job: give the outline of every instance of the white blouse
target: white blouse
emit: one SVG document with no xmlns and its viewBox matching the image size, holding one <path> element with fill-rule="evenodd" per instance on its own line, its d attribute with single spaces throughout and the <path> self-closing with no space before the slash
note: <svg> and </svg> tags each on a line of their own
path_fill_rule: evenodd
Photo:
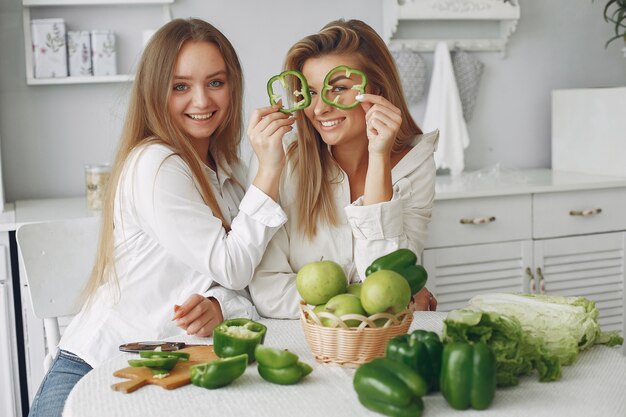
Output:
<svg viewBox="0 0 626 417">
<path fill-rule="evenodd" d="M 296 272 L 306 264 L 321 259 L 334 261 L 341 264 L 350 282 L 363 281 L 367 267 L 377 258 L 399 248 L 408 248 L 420 255 L 427 237 L 435 193 L 435 177 L 436 171 L 433 156 L 437 144 L 438 130 L 416 137 L 412 143 L 413 147 L 396 165 L 392 171 L 393 197 L 387 202 L 363 206 L 361 197 L 354 202 L 350 202 L 350 190 L 347 175 L 333 188 L 336 206 L 345 208 L 338 211 L 339 223 L 335 228 L 318 222 L 316 236 L 310 240 L 298 231 L 295 223 L 296 215 L 295 199 L 297 191 L 295 181 L 290 181 L 290 171 L 285 172 L 281 183 L 280 200 L 289 220 L 276 234 L 270 243 L 249 287 L 252 299 L 260 315 L 275 318 L 297 318 L 299 314 L 299 295 L 296 288 Z M 255 172 L 254 160 L 250 171 Z"/>
<path fill-rule="evenodd" d="M 131 152 L 119 180 L 114 209 L 114 231 L 115 261 L 119 288 L 109 285 L 100 286 L 89 308 L 83 308 L 65 331 L 58 347 L 77 355 L 94 367 L 116 354 L 121 343 L 162 339 L 184 333 L 172 320 L 174 304 L 181 304 L 194 293 L 214 297 L 219 301 L 225 319 L 235 317 L 253 317 L 254 311 L 245 290 L 271 238 L 286 221 L 286 215 L 279 205 L 253 185 L 245 193 L 246 173 L 242 164 L 227 167 L 230 173 L 218 168 L 217 174 L 207 168 L 214 193 L 225 219 L 232 225 L 228 234 L 203 200 L 188 166 L 166 146 L 161 144 L 149 144 Z"/>
</svg>

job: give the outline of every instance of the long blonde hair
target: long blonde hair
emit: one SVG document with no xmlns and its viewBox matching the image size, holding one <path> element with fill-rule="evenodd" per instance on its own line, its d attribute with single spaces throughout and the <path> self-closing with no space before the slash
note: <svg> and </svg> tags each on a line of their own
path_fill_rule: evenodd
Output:
<svg viewBox="0 0 626 417">
<path fill-rule="evenodd" d="M 205 202 L 228 231 L 229 225 L 221 212 L 205 172 L 202 160 L 183 131 L 174 124 L 168 106 L 174 68 L 181 46 L 188 41 L 204 41 L 216 45 L 225 61 L 230 92 L 230 102 L 225 119 L 212 135 L 209 151 L 217 163 L 224 168 L 224 164 L 238 161 L 238 151 L 242 130 L 242 107 L 243 81 L 241 65 L 233 46 L 219 30 L 205 21 L 197 19 L 176 19 L 167 23 L 154 34 L 144 51 L 138 66 L 119 147 L 112 169 L 102 214 L 102 224 L 96 260 L 83 296 L 90 298 L 101 284 L 111 282 L 119 289 L 115 268 L 114 243 L 114 209 L 115 197 L 122 170 L 129 155 L 136 148 L 148 142 L 158 142 L 166 145 L 189 166 L 196 184 Z"/>
<path fill-rule="evenodd" d="M 399 152 L 417 135 L 423 133 L 410 115 L 402 89 L 400 79 L 394 60 L 384 42 L 372 27 L 359 20 L 337 20 L 329 23 L 317 33 L 304 38 L 292 46 L 287 54 L 284 67 L 301 71 L 307 59 L 328 55 L 354 54 L 358 57 L 368 80 L 368 92 L 383 96 L 399 109 L 404 117 L 393 147 L 392 152 Z M 287 157 L 293 164 L 295 170 L 297 187 L 296 208 L 298 230 L 311 239 L 316 234 L 318 219 L 330 225 L 337 225 L 337 208 L 334 203 L 332 188 L 338 174 L 338 166 L 332 157 L 318 132 L 302 112 L 296 112 L 298 131 L 298 140 L 294 142 L 288 150 Z"/>
</svg>

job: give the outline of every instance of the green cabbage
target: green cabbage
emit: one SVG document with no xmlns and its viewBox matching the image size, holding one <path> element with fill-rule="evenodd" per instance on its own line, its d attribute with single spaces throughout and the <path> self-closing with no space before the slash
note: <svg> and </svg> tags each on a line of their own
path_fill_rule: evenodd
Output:
<svg viewBox="0 0 626 417">
<path fill-rule="evenodd" d="M 538 370 L 540 381 L 553 381 L 560 378 L 562 365 L 572 364 L 578 356 L 578 352 L 595 344 L 602 343 L 611 346 L 623 343 L 623 338 L 616 332 L 601 333 L 598 321 L 598 312 L 594 302 L 582 297 L 566 297 L 539 295 L 493 293 L 473 297 L 466 308 L 450 312 L 444 322 L 444 340 L 460 340 L 473 341 L 482 340 L 489 344 L 496 355 L 498 376 L 498 385 L 502 386 L 518 384 L 518 375 L 529 374 L 533 369 Z"/>
<path fill-rule="evenodd" d="M 540 381 L 553 381 L 559 379 L 561 375 L 561 367 L 558 359 L 548 354 L 539 346 L 533 344 L 523 331 L 519 322 L 514 318 L 495 313 L 466 308 L 467 309 L 454 310 L 449 313 L 444 321 L 443 336 L 444 341 L 484 342 L 490 346 L 496 358 L 496 381 L 498 386 L 510 386 L 519 384 L 519 375 L 531 374 L 535 368 L 539 374 Z"/>
</svg>

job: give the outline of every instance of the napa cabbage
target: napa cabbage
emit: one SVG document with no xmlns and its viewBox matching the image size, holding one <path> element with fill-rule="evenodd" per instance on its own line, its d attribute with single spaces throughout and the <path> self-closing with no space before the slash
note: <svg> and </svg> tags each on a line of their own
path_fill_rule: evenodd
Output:
<svg viewBox="0 0 626 417">
<path fill-rule="evenodd" d="M 451 341 L 463 340 L 472 342 L 483 341 L 490 345 L 496 356 L 497 364 L 497 381 L 500 386 L 514 385 L 518 383 L 518 376 L 530 373 L 534 370 L 538 372 L 540 381 L 554 381 L 561 377 L 561 366 L 573 364 L 580 351 L 600 342 L 611 346 L 623 343 L 623 338 L 616 332 L 602 332 L 598 323 L 598 312 L 594 302 L 582 297 L 566 297 L 539 295 L 492 293 L 473 297 L 466 308 L 450 312 L 444 322 L 444 340 Z"/>
</svg>

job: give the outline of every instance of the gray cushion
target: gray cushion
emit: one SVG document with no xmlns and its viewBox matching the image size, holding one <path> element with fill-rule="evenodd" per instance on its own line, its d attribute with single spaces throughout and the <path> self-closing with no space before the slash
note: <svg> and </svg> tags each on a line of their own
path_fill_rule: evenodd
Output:
<svg viewBox="0 0 626 417">
<path fill-rule="evenodd" d="M 415 51 L 403 48 L 403 49 L 391 51 L 393 57 L 396 62 L 405 96 L 408 104 L 413 105 L 417 104 L 421 99 L 425 90 L 427 76 L 426 71 L 426 64 L 420 54 Z"/>
<path fill-rule="evenodd" d="M 468 121 L 472 118 L 477 96 L 478 89 L 484 66 L 477 58 L 468 52 L 457 49 L 451 52 L 451 59 L 454 70 L 462 106 L 464 119 Z"/>
</svg>

